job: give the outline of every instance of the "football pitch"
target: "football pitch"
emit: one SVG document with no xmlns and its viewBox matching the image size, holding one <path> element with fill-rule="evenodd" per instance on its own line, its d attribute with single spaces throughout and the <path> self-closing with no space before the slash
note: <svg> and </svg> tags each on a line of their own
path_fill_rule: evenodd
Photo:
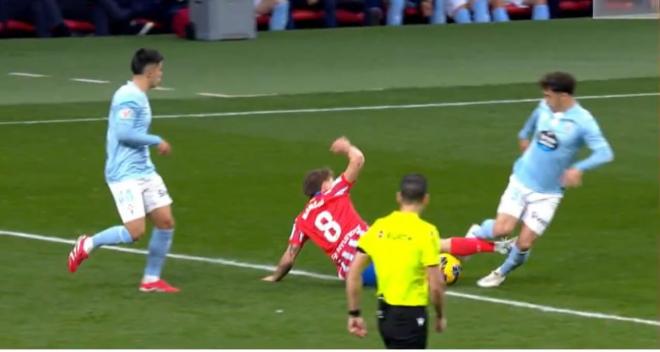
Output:
<svg viewBox="0 0 660 352">
<path fill-rule="evenodd" d="M 0 41 L 0 268 L 0 348 L 382 348 L 376 327 L 374 290 L 363 293 L 363 308 L 370 334 L 363 340 L 347 334 L 344 287 L 328 257 L 308 243 L 295 264 L 299 271 L 276 284 L 259 281 L 285 250 L 292 222 L 306 201 L 300 189 L 306 170 L 327 165 L 340 172 L 347 161 L 327 151 L 333 138 L 345 134 L 365 152 L 366 164 L 352 195 L 356 208 L 369 223 L 395 209 L 394 195 L 402 174 L 419 171 L 429 178 L 431 203 L 423 217 L 437 225 L 443 237 L 462 236 L 471 223 L 493 216 L 517 153 L 516 134 L 541 96 L 535 81 L 547 71 L 566 70 L 577 75 L 579 101 L 596 116 L 615 153 L 615 162 L 585 174 L 583 187 L 568 191 L 548 231 L 536 245 L 529 261 L 497 289 L 479 289 L 474 282 L 504 260 L 497 254 L 476 256 L 464 263 L 462 276 L 446 300 L 448 328 L 444 334 L 430 333 L 429 348 L 658 348 L 658 289 L 658 30 L 656 21 L 561 20 L 542 23 L 520 22 L 498 25 L 342 29 L 263 33 L 256 41 L 209 43 L 183 41 L 169 36 Z M 152 131 L 172 142 L 173 155 L 152 157 L 175 202 L 176 236 L 163 277 L 183 290 L 177 295 L 143 294 L 137 290 L 144 266 L 146 239 L 130 247 L 130 251 L 99 250 L 72 276 L 65 268 L 71 241 L 80 233 L 97 231 L 120 222 L 103 177 L 107 109 L 113 91 L 130 78 L 128 64 L 133 51 L 141 46 L 157 48 L 166 56 L 163 90 L 151 92 Z"/>
</svg>

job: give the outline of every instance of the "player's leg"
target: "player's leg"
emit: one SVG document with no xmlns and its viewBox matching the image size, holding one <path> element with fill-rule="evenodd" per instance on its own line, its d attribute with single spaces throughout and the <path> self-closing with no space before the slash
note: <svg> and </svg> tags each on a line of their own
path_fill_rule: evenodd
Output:
<svg viewBox="0 0 660 352">
<path fill-rule="evenodd" d="M 502 265 L 487 276 L 478 281 L 478 285 L 482 287 L 495 287 L 500 285 L 511 272 L 525 263 L 528 259 L 533 245 L 538 238 L 544 233 L 551 221 L 561 200 L 561 196 L 550 196 L 536 193 L 529 196 L 530 201 L 525 212 L 522 217 L 523 223 L 520 234 L 516 242 L 508 256 Z"/>
<path fill-rule="evenodd" d="M 537 239 L 539 235 L 529 228 L 527 225 L 523 224 L 519 235 L 508 256 L 502 265 L 496 270 L 500 275 L 505 276 L 526 262 L 530 255 L 533 244 Z"/>
<path fill-rule="evenodd" d="M 446 0 L 446 11 L 448 16 L 452 18 L 455 23 L 460 24 L 467 24 L 472 22 L 470 12 L 468 8 L 468 0 Z"/>
<path fill-rule="evenodd" d="M 285 30 L 288 23 L 290 10 L 290 5 L 288 0 L 278 0 L 273 8 L 271 15 L 269 26 L 269 30 L 274 31 Z"/>
<path fill-rule="evenodd" d="M 524 0 L 525 4 L 533 6 L 532 19 L 535 20 L 550 20 L 550 14 L 549 7 L 546 0 Z"/>
<path fill-rule="evenodd" d="M 387 2 L 388 4 L 386 22 L 388 26 L 399 26 L 403 24 L 403 20 L 406 0 L 388 0 Z"/>
<path fill-rule="evenodd" d="M 489 13 L 489 0 L 472 0 L 471 3 L 472 10 L 474 14 L 474 21 L 478 23 L 486 23 L 491 21 L 491 17 Z"/>
<path fill-rule="evenodd" d="M 269 29 L 273 31 L 278 30 L 284 30 L 287 24 L 289 15 L 289 4 L 288 0 L 259 0 L 255 2 L 255 10 L 258 15 L 263 15 L 270 14 L 270 18 Z"/>
<path fill-rule="evenodd" d="M 508 13 L 506 9 L 506 4 L 504 0 L 490 0 L 490 4 L 492 8 L 492 17 L 495 23 L 496 22 L 508 22 L 509 18 Z"/>
<path fill-rule="evenodd" d="M 445 0 L 418 0 L 418 8 L 423 18 L 428 18 L 430 24 L 446 24 L 445 4 Z"/>
<path fill-rule="evenodd" d="M 69 255 L 68 262 L 68 267 L 70 272 L 75 272 L 81 263 L 88 258 L 92 251 L 97 248 L 106 245 L 129 244 L 139 239 L 145 233 L 145 218 L 144 205 L 141 194 L 141 189 L 135 180 L 128 181 L 111 184 L 109 186 L 114 199 L 123 224 L 111 227 L 97 233 L 91 237 L 84 235 L 79 237 Z"/>
<path fill-rule="evenodd" d="M 147 262 L 140 288 L 144 292 L 177 292 L 178 290 L 168 284 L 160 278 L 163 267 L 173 239 L 175 223 L 171 207 L 172 202 L 162 178 L 157 174 L 143 181 L 145 182 L 144 193 L 145 207 L 149 217 L 154 226 L 149 243 Z"/>
<path fill-rule="evenodd" d="M 532 192 L 526 189 L 512 176 L 510 179 L 506 189 L 502 195 L 498 206 L 496 219 L 486 219 L 479 225 L 475 224 L 471 226 L 465 237 L 475 237 L 488 240 L 493 240 L 498 237 L 507 236 L 512 233 L 524 211 L 526 206 L 525 195 Z"/>
<path fill-rule="evenodd" d="M 454 255 L 454 256 L 465 257 L 480 253 L 489 253 L 496 252 L 502 254 L 508 254 L 513 244 L 514 240 L 505 240 L 492 242 L 477 238 L 455 237 L 444 239 L 441 240 L 441 253 L 448 253 Z"/>
</svg>

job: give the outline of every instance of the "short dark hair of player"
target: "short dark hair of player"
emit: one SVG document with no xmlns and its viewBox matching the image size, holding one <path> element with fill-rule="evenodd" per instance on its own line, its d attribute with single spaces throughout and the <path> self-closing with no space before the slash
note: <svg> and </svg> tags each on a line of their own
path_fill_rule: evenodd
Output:
<svg viewBox="0 0 660 352">
<path fill-rule="evenodd" d="M 409 174 L 404 176 L 401 182 L 400 186 L 400 190 L 401 198 L 404 202 L 411 203 L 418 203 L 422 202 L 427 194 L 427 183 L 426 179 L 423 175 L 419 174 Z"/>
<path fill-rule="evenodd" d="M 547 74 L 541 78 L 539 82 L 540 86 L 545 90 L 549 90 L 556 93 L 566 93 L 573 96 L 575 90 L 576 84 L 576 80 L 571 74 L 563 72 L 553 72 Z"/>
<path fill-rule="evenodd" d="M 154 64 L 158 64 L 164 60 L 164 57 L 157 50 L 151 49 L 139 48 L 135 53 L 132 60 L 131 65 L 131 69 L 133 74 L 138 75 L 143 74 L 145 69 L 149 65 Z"/>
<path fill-rule="evenodd" d="M 333 171 L 329 168 L 320 168 L 308 172 L 304 179 L 303 184 L 303 192 L 306 196 L 310 198 L 314 197 L 317 193 L 321 191 L 322 185 L 324 182 L 333 177 Z"/>
</svg>

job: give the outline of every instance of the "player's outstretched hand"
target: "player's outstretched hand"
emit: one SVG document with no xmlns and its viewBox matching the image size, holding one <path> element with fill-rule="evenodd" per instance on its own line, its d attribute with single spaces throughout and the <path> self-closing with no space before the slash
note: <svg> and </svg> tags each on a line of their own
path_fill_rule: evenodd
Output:
<svg viewBox="0 0 660 352">
<path fill-rule="evenodd" d="M 361 338 L 366 336 L 367 332 L 366 323 L 365 323 L 363 318 L 361 317 L 349 317 L 348 320 L 348 329 L 349 333 L 350 333 Z"/>
<path fill-rule="evenodd" d="M 162 140 L 160 144 L 158 146 L 158 153 L 161 155 L 169 155 L 171 152 L 171 147 L 169 143 L 167 141 L 163 140 Z"/>
<path fill-rule="evenodd" d="M 348 154 L 352 145 L 350 141 L 345 137 L 343 136 L 338 138 L 331 144 L 330 151 L 336 154 Z"/>
<path fill-rule="evenodd" d="M 578 187 L 581 185 L 582 181 L 582 171 L 575 168 L 568 168 L 564 173 L 561 180 L 564 187 Z"/>
<path fill-rule="evenodd" d="M 443 332 L 447 327 L 447 322 L 445 318 L 443 317 L 441 318 L 436 318 L 435 330 L 439 333 Z"/>
</svg>

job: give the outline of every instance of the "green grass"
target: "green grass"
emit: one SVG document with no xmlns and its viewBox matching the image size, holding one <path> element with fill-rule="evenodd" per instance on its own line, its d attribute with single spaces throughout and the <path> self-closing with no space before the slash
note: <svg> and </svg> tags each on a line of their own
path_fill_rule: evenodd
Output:
<svg viewBox="0 0 660 352">
<path fill-rule="evenodd" d="M 0 67 L 10 70 L 56 74 L 54 78 L 34 79 L 0 76 L 0 121 L 97 117 L 106 116 L 109 96 L 126 74 L 124 62 L 137 45 L 160 47 L 168 54 L 166 77 L 175 92 L 154 92 L 152 106 L 156 115 L 190 113 L 532 98 L 539 95 L 534 82 L 543 72 L 559 68 L 570 69 L 580 77 L 579 96 L 658 91 L 655 25 L 644 21 L 560 21 L 541 24 L 515 23 L 506 26 L 420 27 L 269 33 L 254 42 L 200 43 L 177 41 L 170 37 L 51 40 L 10 40 L 0 42 Z M 346 161 L 327 152 L 331 139 L 344 133 L 364 150 L 368 162 L 352 195 L 357 208 L 369 223 L 393 209 L 397 182 L 404 173 L 418 171 L 429 176 L 432 202 L 424 217 L 438 225 L 443 236 L 462 235 L 470 223 L 492 216 L 517 153 L 515 135 L 535 103 L 519 103 L 457 107 L 308 113 L 212 118 L 155 119 L 152 130 L 173 142 L 173 156 L 153 158 L 174 199 L 177 228 L 172 252 L 202 256 L 229 258 L 257 264 L 275 264 L 286 244 L 291 221 L 306 201 L 299 190 L 304 171 L 324 164 L 341 171 Z M 345 332 L 345 302 L 342 283 L 290 276 L 277 285 L 258 281 L 264 271 L 169 259 L 164 275 L 184 290 L 176 296 L 138 294 L 137 286 L 145 260 L 143 256 L 99 250 L 74 276 L 64 269 L 69 246 L 0 236 L 0 266 L 5 267 L 0 302 L 0 348 L 381 348 L 375 325 L 373 290 L 365 291 L 364 309 L 372 333 L 362 341 Z M 473 283 L 503 260 L 496 255 L 476 257 L 464 264 L 464 275 L 452 291 L 567 308 L 656 320 L 658 309 L 658 97 L 633 98 L 584 100 L 583 104 L 594 113 L 617 154 L 615 162 L 585 175 L 584 187 L 568 192 L 549 230 L 536 247 L 530 261 L 496 290 L 480 290 Z M 105 121 L 62 124 L 1 125 L 0 163 L 5 171 L 0 179 L 0 228 L 72 238 L 78 233 L 100 230 L 119 221 L 103 177 Z M 430 348 L 658 348 L 658 328 L 634 323 L 592 319 L 448 297 L 449 330 L 443 335 L 431 334 Z M 332 276 L 334 268 L 318 249 L 308 244 L 296 267 Z M 248 99 L 194 99 L 194 93 L 201 90 L 237 93 L 279 92 L 285 95 Z M 74 75 L 116 81 L 113 85 L 97 86 L 65 81 Z M 489 38 L 451 51 L 443 49 L 472 38 Z M 559 50 L 549 31 L 568 48 L 587 46 L 589 50 Z M 408 56 L 392 49 L 395 44 L 412 51 Z M 362 90 L 377 87 L 395 87 L 378 93 Z M 90 46 L 95 50 L 79 57 L 77 51 Z M 379 57 L 383 61 L 370 64 L 362 59 Z M 303 48 L 301 55 L 290 54 L 294 48 Z M 608 32 L 612 40 L 596 40 Z M 470 63 L 447 67 L 453 61 Z M 147 240 L 134 246 L 144 249 Z"/>
</svg>

